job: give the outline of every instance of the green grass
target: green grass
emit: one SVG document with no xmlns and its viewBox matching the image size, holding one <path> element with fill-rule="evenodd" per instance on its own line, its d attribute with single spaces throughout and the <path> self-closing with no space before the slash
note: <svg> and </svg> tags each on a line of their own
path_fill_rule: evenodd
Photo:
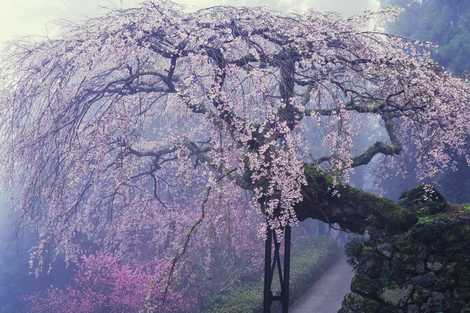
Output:
<svg viewBox="0 0 470 313">
<path fill-rule="evenodd" d="M 291 271 L 291 281 L 290 290 L 291 296 L 290 300 L 293 302 L 306 292 L 316 278 L 329 266 L 330 262 L 340 251 L 338 247 L 325 237 L 320 237 L 293 244 L 292 252 Z M 211 298 L 203 313 L 258 313 L 262 311 L 263 293 L 263 285 L 262 272 L 258 277 L 254 277 L 253 280 L 243 282 L 223 294 L 216 295 Z M 273 286 L 277 286 L 275 281 L 273 281 Z"/>
</svg>

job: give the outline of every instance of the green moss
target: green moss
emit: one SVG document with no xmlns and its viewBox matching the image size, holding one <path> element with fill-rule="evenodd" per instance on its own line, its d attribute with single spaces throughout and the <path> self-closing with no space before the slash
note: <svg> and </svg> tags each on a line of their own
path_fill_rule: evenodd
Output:
<svg viewBox="0 0 470 313">
<path fill-rule="evenodd" d="M 304 192 L 304 198 L 314 202 L 313 206 L 335 207 L 342 208 L 346 215 L 353 216 L 361 215 L 361 221 L 351 220 L 350 224 L 369 225 L 373 224 L 379 229 L 383 229 L 387 232 L 394 233 L 402 232 L 412 226 L 417 221 L 415 212 L 399 205 L 388 199 L 381 198 L 370 193 L 359 190 L 343 184 L 333 184 L 333 178 L 317 168 L 307 164 L 304 169 L 309 189 Z M 355 230 L 361 232 L 360 228 Z"/>
<path fill-rule="evenodd" d="M 441 221 L 448 221 L 449 219 L 449 217 L 447 213 L 442 213 L 440 214 L 432 215 L 428 215 L 420 216 L 418 219 L 418 223 L 421 225 L 427 225 Z"/>
<path fill-rule="evenodd" d="M 463 205 L 464 211 L 464 212 L 470 214 L 470 204 L 465 204 Z"/>
<path fill-rule="evenodd" d="M 420 216 L 426 215 L 437 214 L 445 212 L 448 210 L 449 206 L 444 197 L 440 194 L 438 190 L 432 186 L 420 185 L 402 194 L 400 198 L 399 204 L 404 207 L 414 210 Z"/>
<path fill-rule="evenodd" d="M 356 189 L 350 188 L 346 194 L 347 197 L 361 205 L 372 208 L 371 214 L 368 218 L 372 224 L 377 224 L 379 226 L 383 226 L 388 233 L 396 233 L 403 232 L 416 223 L 416 215 L 411 211 L 396 204 L 392 201 L 388 199 L 378 197 L 369 193 L 358 190 Z"/>
<path fill-rule="evenodd" d="M 319 191 L 328 190 L 328 188 L 332 188 L 333 187 L 333 183 L 334 181 L 332 176 L 328 175 L 321 170 L 313 166 L 309 165 L 305 165 L 304 167 L 304 171 L 305 175 L 308 179 L 309 185 L 314 190 Z"/>
</svg>

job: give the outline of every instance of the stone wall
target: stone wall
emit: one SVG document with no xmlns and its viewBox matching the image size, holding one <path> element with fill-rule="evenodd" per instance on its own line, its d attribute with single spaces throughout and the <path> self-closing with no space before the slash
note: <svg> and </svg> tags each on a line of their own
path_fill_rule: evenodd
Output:
<svg viewBox="0 0 470 313">
<path fill-rule="evenodd" d="M 348 257 L 355 270 L 355 275 L 352 282 L 351 293 L 345 297 L 340 313 L 415 313 L 419 312 L 432 313 L 444 312 L 453 313 L 470 313 L 470 207 L 462 205 L 449 205 L 435 189 L 429 186 L 420 186 L 402 195 L 399 205 L 416 214 L 418 221 L 404 232 L 385 232 L 378 228 L 374 228 L 372 223 L 365 236 L 355 238 L 347 246 Z"/>
</svg>

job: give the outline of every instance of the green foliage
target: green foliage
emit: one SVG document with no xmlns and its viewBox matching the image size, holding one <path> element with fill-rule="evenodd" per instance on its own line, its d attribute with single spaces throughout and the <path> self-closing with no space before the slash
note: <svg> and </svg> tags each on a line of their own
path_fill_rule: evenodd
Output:
<svg viewBox="0 0 470 313">
<path fill-rule="evenodd" d="M 293 254 L 291 266 L 291 301 L 298 299 L 311 285 L 313 280 L 321 274 L 328 266 L 330 262 L 339 252 L 338 247 L 325 237 L 320 237 L 293 243 Z M 251 280 L 242 282 L 222 294 L 213 296 L 203 312 L 206 313 L 258 313 L 262 311 L 263 293 L 263 280 L 262 275 L 260 272 L 259 275 Z"/>
<path fill-rule="evenodd" d="M 209 307 L 205 312 L 210 313 L 251 313 L 260 312 L 263 299 L 263 293 L 262 284 L 251 282 L 239 286 L 231 290 L 225 294 L 213 297 L 210 302 Z"/>
</svg>

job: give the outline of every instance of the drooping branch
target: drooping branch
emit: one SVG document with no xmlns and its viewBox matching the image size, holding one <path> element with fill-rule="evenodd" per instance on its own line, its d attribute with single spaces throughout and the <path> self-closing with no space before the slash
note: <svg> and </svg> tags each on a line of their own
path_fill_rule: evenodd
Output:
<svg viewBox="0 0 470 313">
<path fill-rule="evenodd" d="M 352 158 L 352 161 L 350 167 L 352 168 L 368 164 L 377 154 L 382 154 L 386 156 L 390 156 L 399 155 L 402 150 L 402 146 L 396 134 L 395 125 L 389 114 L 384 114 L 382 117 L 384 121 L 386 131 L 389 137 L 390 143 L 388 144 L 381 141 L 377 141 L 362 153 Z M 324 162 L 329 162 L 332 158 L 332 156 L 324 156 L 314 161 L 314 165 L 318 165 Z"/>
<path fill-rule="evenodd" d="M 351 167 L 357 167 L 363 165 L 367 165 L 372 159 L 375 155 L 380 154 L 386 155 L 390 156 L 399 154 L 402 147 L 391 144 L 386 144 L 380 141 L 378 141 L 371 146 L 363 153 L 353 158 L 353 161 Z"/>
<path fill-rule="evenodd" d="M 387 156 L 391 156 L 400 154 L 402 150 L 402 146 L 396 134 L 394 122 L 390 118 L 388 115 L 384 115 L 383 118 L 385 124 L 385 128 L 389 137 L 391 144 L 386 144 L 379 141 L 374 144 L 361 154 L 353 158 L 353 161 L 351 167 L 356 167 L 367 164 L 371 161 L 374 156 L 378 154 L 382 154 Z"/>
<path fill-rule="evenodd" d="M 81 230 L 85 224 L 93 240 L 106 240 L 103 249 L 114 249 L 110 243 L 118 230 L 129 226 L 128 217 L 141 211 L 134 228 L 149 223 L 150 216 L 157 227 L 181 207 L 190 207 L 202 194 L 198 192 L 214 173 L 230 178 L 223 181 L 226 197 L 235 195 L 241 188 L 251 190 L 256 201 L 267 198 L 266 213 L 281 208 L 287 211 L 282 220 L 272 213 L 272 227 L 295 221 L 292 212 L 302 193 L 304 199 L 295 208 L 299 219 L 312 217 L 339 224 L 347 230 L 362 232 L 370 225 L 388 228 L 389 215 L 402 211 L 392 203 L 343 185 L 334 186 L 324 174 L 317 174 L 312 166 L 306 166 L 307 186 L 303 186 L 303 146 L 312 143 L 334 151 L 334 157 L 326 156 L 318 162 L 330 161 L 334 170 L 367 164 L 377 155 L 396 155 L 401 151 L 399 126 L 409 130 L 415 143 L 422 138 L 436 169 L 447 162 L 447 149 L 461 149 L 469 126 L 465 103 L 469 102 L 469 85 L 437 69 L 423 49 L 415 49 L 400 38 L 363 32 L 371 16 L 344 20 L 335 16 L 312 13 L 286 16 L 266 10 L 220 6 L 189 13 L 155 0 L 133 10 L 111 12 L 109 16 L 92 20 L 63 33 L 61 40 L 20 46 L 5 61 L 8 83 L 2 92 L 0 132 L 7 138 L 6 157 L 12 164 L 11 176 L 23 209 L 46 234 L 61 238 L 63 248 L 73 242 L 72 233 L 60 232 L 63 212 L 72 212 L 65 227 Z M 351 157 L 352 142 L 364 129 L 352 129 L 353 122 L 362 123 L 361 116 L 372 115 L 382 117 L 389 139 L 377 142 L 358 155 Z M 302 134 L 301 121 L 307 115 L 321 116 L 328 126 L 312 136 Z M 185 140 L 180 151 L 165 145 Z M 212 138 L 210 143 L 196 143 L 202 138 Z M 146 141 L 155 143 L 159 148 L 145 146 Z M 223 205 L 210 203 L 214 212 Z M 185 192 L 188 199 L 173 196 Z M 90 188 L 83 178 L 90 176 Z M 124 145 L 115 142 L 122 137 Z"/>
</svg>

